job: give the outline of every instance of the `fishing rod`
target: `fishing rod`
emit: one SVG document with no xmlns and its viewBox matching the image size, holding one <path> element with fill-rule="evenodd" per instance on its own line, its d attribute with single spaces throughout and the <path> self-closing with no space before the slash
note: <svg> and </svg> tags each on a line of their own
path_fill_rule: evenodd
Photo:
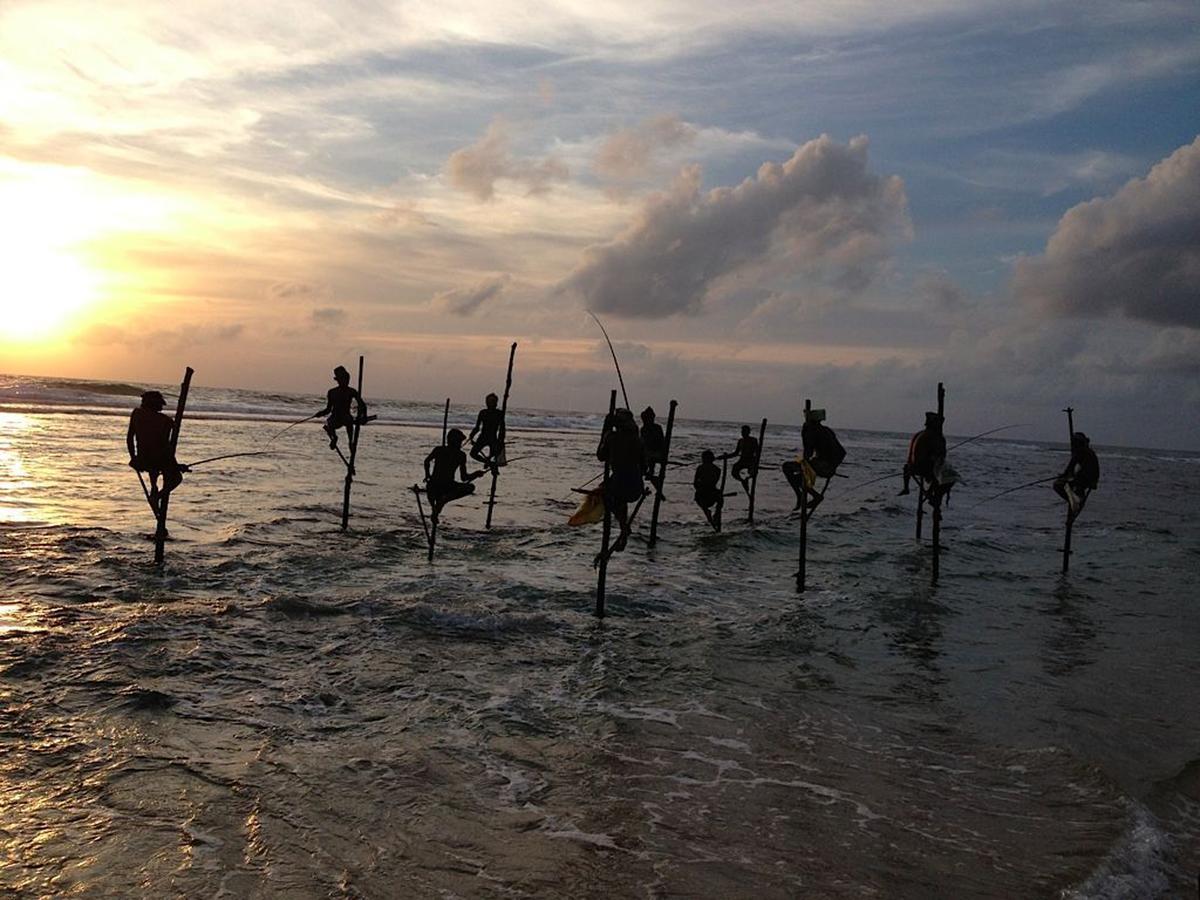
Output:
<svg viewBox="0 0 1200 900">
<path fill-rule="evenodd" d="M 978 502 L 969 508 L 973 509 L 978 506 L 1006 495 L 1026 488 L 1043 484 L 1053 481 L 1061 476 L 1055 475 L 1029 482 L 1013 488 L 1008 489 Z"/>
<path fill-rule="evenodd" d="M 632 408 L 625 387 L 622 374 L 613 344 L 605 328 L 600 320 L 595 313 L 589 310 L 589 314 L 595 321 L 600 328 L 604 336 L 615 366 L 626 407 L 632 412 Z"/>
<path fill-rule="evenodd" d="M 187 469 L 193 469 L 198 466 L 217 461 L 233 458 L 266 455 L 270 454 L 274 451 L 263 451 L 243 452 L 227 454 L 204 459 L 190 464 L 186 464 Z"/>
<path fill-rule="evenodd" d="M 1001 431 L 1019 427 L 1033 427 L 1028 423 L 1016 424 L 1008 425 L 986 431 L 964 440 L 948 448 L 947 452 L 951 451 L 979 439 Z"/>
<path fill-rule="evenodd" d="M 283 429 L 268 439 L 266 443 L 268 446 L 292 428 L 319 417 L 321 413 L 318 413 L 296 421 L 289 424 Z"/>
<path fill-rule="evenodd" d="M 980 433 L 964 440 L 948 448 L 947 453 L 972 442 L 987 436 L 1001 431 L 1019 427 L 1031 427 L 1026 423 L 1003 426 Z M 904 471 L 892 472 L 851 487 L 851 490 L 857 490 L 890 478 L 902 476 Z"/>
</svg>

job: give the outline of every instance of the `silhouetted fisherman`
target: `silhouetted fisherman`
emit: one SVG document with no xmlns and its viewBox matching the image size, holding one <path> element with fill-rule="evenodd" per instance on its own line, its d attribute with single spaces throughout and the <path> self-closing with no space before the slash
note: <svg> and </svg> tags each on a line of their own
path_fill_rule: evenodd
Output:
<svg viewBox="0 0 1200 900">
<path fill-rule="evenodd" d="M 697 466 L 693 480 L 695 502 L 700 506 L 710 524 L 715 525 L 718 520 L 714 518 L 713 506 L 717 507 L 715 515 L 719 516 L 723 501 L 723 496 L 720 484 L 721 478 L 721 469 L 715 465 L 715 456 L 713 451 L 707 449 L 702 452 L 700 465 Z"/>
<path fill-rule="evenodd" d="M 470 453 L 471 458 L 485 464 L 494 471 L 499 466 L 503 448 L 505 432 L 504 414 L 497 406 L 499 399 L 495 393 L 489 393 L 485 399 L 486 408 L 479 410 L 476 422 L 469 436 L 472 445 Z M 487 456 L 482 455 L 484 450 L 488 451 Z"/>
<path fill-rule="evenodd" d="M 903 487 L 900 494 L 905 495 L 910 492 L 909 483 L 911 478 L 917 477 L 935 502 L 940 493 L 939 474 L 945 463 L 947 448 L 943 430 L 944 418 L 935 412 L 925 412 L 925 428 L 911 438 L 907 459 L 903 471 Z"/>
<path fill-rule="evenodd" d="M 838 467 L 845 458 L 846 452 L 832 429 L 821 423 L 825 413 L 821 410 L 806 409 L 805 421 L 802 427 L 802 452 L 796 461 L 783 463 L 782 469 L 796 496 L 795 509 L 800 509 L 807 496 L 811 496 L 809 511 L 815 509 L 824 498 L 828 486 Z M 818 492 L 814 486 L 818 477 L 826 479 L 823 488 Z"/>
<path fill-rule="evenodd" d="M 661 475 L 666 463 L 666 442 L 662 426 L 655 421 L 656 417 L 654 409 L 648 406 L 641 414 L 642 425 L 640 432 L 645 458 L 645 477 L 653 479 Z"/>
<path fill-rule="evenodd" d="M 741 436 L 733 452 L 720 456 L 722 460 L 737 457 L 737 461 L 732 468 L 731 473 L 733 477 L 741 483 L 745 492 L 749 495 L 750 485 L 750 480 L 757 468 L 759 449 L 758 440 L 751 436 L 751 427 L 743 425 L 741 429 Z M 741 472 L 747 473 L 744 477 Z"/>
<path fill-rule="evenodd" d="M 436 522 L 442 508 L 448 503 L 474 493 L 475 486 L 472 482 L 485 474 L 486 470 L 469 473 L 466 468 L 466 455 L 461 449 L 466 437 L 462 431 L 456 428 L 450 430 L 447 436 L 447 444 L 435 447 L 424 460 L 426 490 L 431 506 L 431 520 Z M 455 481 L 456 474 L 460 475 L 462 481 Z"/>
<path fill-rule="evenodd" d="M 619 536 L 610 549 L 610 553 L 620 552 L 625 548 L 631 529 L 628 504 L 641 498 L 644 492 L 643 473 L 645 466 L 645 455 L 641 438 L 632 414 L 627 408 L 617 408 L 611 416 L 606 416 L 603 433 L 597 448 L 597 458 L 609 463 L 609 477 L 605 484 L 605 502 L 617 519 L 620 527 Z"/>
<path fill-rule="evenodd" d="M 132 411 L 127 432 L 127 446 L 130 457 L 129 466 L 140 472 L 148 472 L 150 479 L 149 499 L 152 507 L 158 514 L 160 497 L 168 496 L 183 480 L 183 473 L 188 471 L 188 467 L 177 462 L 171 447 L 171 439 L 174 426 L 173 418 L 161 412 L 165 406 L 165 399 L 159 391 L 152 390 L 141 394 L 141 405 Z M 161 491 L 159 487 L 160 474 L 162 478 Z"/>
<path fill-rule="evenodd" d="M 361 423 L 367 420 L 367 405 L 356 389 L 350 387 L 350 372 L 340 365 L 335 368 L 333 373 L 337 386 L 328 391 L 326 406 L 315 414 L 313 418 L 329 415 L 323 427 L 330 439 L 330 449 L 338 449 L 337 428 L 345 427 L 348 439 L 353 440 L 353 428 L 356 422 Z M 353 400 L 357 405 L 356 415 L 351 414 L 350 405 Z"/>
<path fill-rule="evenodd" d="M 1053 484 L 1054 491 L 1068 503 L 1070 518 L 1075 518 L 1083 509 L 1089 494 L 1098 486 L 1099 476 L 1099 465 L 1097 456 L 1090 446 L 1090 441 L 1084 433 L 1076 432 L 1072 435 L 1071 446 L 1071 456 L 1067 466 Z"/>
</svg>

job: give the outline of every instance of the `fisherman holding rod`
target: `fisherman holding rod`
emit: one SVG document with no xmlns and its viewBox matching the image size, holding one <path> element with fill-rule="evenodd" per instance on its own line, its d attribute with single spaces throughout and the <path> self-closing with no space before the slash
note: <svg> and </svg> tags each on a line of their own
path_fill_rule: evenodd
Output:
<svg viewBox="0 0 1200 900">
<path fill-rule="evenodd" d="M 161 517 L 161 502 L 183 481 L 183 474 L 190 468 L 177 462 L 172 446 L 173 419 L 162 412 L 166 400 L 160 391 L 152 390 L 141 394 L 141 405 L 132 411 L 127 432 L 127 447 L 130 458 L 129 465 L 142 477 L 143 472 L 149 473 L 150 485 L 148 490 L 143 486 L 148 501 L 156 517 Z M 159 486 L 160 475 L 162 479 L 161 490 Z"/>
<path fill-rule="evenodd" d="M 328 391 L 325 407 L 314 414 L 311 418 L 328 417 L 323 429 L 329 435 L 330 449 L 338 450 L 339 454 L 337 429 L 344 427 L 349 441 L 353 441 L 355 423 L 362 424 L 367 420 L 367 406 L 357 390 L 350 386 L 350 372 L 340 365 L 335 368 L 333 373 L 337 386 Z M 357 411 L 356 416 L 351 416 L 350 405 L 352 401 L 356 403 Z"/>
<path fill-rule="evenodd" d="M 1099 465 L 1097 456 L 1090 446 L 1090 441 L 1083 432 L 1074 432 L 1071 437 L 1071 456 L 1065 469 L 1054 481 L 1053 490 L 1068 503 L 1069 517 L 1073 520 L 1082 510 L 1091 491 L 1097 487 L 1099 479 Z"/>
</svg>

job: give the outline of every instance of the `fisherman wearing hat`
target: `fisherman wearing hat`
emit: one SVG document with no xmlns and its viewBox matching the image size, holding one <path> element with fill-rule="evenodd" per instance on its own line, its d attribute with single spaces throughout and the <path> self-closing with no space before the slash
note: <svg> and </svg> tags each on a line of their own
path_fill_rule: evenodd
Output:
<svg viewBox="0 0 1200 900">
<path fill-rule="evenodd" d="M 925 412 L 925 428 L 913 436 L 910 442 L 907 459 L 903 469 L 903 486 L 900 495 L 906 495 L 910 493 L 909 483 L 912 476 L 937 486 L 936 473 L 945 460 L 947 449 L 943 430 L 944 418 L 936 412 Z"/>
<path fill-rule="evenodd" d="M 330 449 L 337 449 L 337 428 L 345 427 L 349 439 L 353 438 L 353 427 L 356 422 L 361 423 L 367 420 L 367 407 L 357 390 L 349 386 L 350 372 L 340 365 L 334 369 L 334 376 L 337 386 L 328 390 L 326 406 L 312 417 L 329 416 L 323 427 L 330 439 Z M 357 418 L 351 415 L 350 406 L 352 399 L 357 404 Z"/>
<path fill-rule="evenodd" d="M 171 444 L 174 421 L 162 411 L 165 406 L 165 399 L 160 391 L 152 390 L 141 394 L 141 405 L 132 411 L 127 432 L 127 447 L 130 457 L 129 465 L 137 471 L 149 473 L 151 486 L 149 494 L 152 507 L 157 511 L 160 497 L 166 497 L 183 481 L 183 473 L 189 469 L 176 461 Z M 161 491 L 158 482 L 160 474 L 162 478 Z"/>
<path fill-rule="evenodd" d="M 431 520 L 436 522 L 442 508 L 448 503 L 474 493 L 476 487 L 472 482 L 485 474 L 486 470 L 469 473 L 466 468 L 466 455 L 461 448 L 466 438 L 461 430 L 454 428 L 447 433 L 447 443 L 433 448 L 424 461 L 426 492 L 431 504 Z M 460 474 L 462 481 L 456 481 L 455 474 Z"/>
<path fill-rule="evenodd" d="M 1098 486 L 1099 476 L 1098 458 L 1091 448 L 1089 438 L 1082 432 L 1074 432 L 1071 441 L 1071 456 L 1067 466 L 1053 484 L 1054 491 L 1067 502 L 1071 519 L 1075 518 L 1082 510 L 1090 492 Z"/>
<path fill-rule="evenodd" d="M 808 510 L 815 509 L 824 498 L 825 491 L 837 468 L 845 458 L 846 452 L 832 429 L 821 423 L 825 415 L 824 410 L 805 409 L 805 421 L 801 431 L 802 443 L 802 454 L 796 461 L 783 463 L 782 470 L 796 494 L 796 509 L 800 509 L 807 495 L 813 497 Z M 815 484 L 817 477 L 825 478 L 825 487 L 820 491 L 816 491 Z"/>
</svg>

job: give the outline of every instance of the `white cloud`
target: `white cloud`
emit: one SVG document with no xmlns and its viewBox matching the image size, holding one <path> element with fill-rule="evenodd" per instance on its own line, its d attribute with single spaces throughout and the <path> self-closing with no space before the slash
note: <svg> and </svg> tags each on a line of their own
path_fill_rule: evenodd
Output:
<svg viewBox="0 0 1200 900">
<path fill-rule="evenodd" d="M 1153 167 L 1146 177 L 1132 180 L 1111 197 L 1096 199 L 1073 207 L 1061 219 L 1042 256 L 1018 261 L 1014 278 L 1016 294 L 1049 313 L 1065 315 L 1099 315 L 1118 312 L 1135 319 L 1200 328 L 1200 137 Z"/>
<path fill-rule="evenodd" d="M 867 139 L 859 137 L 842 146 L 825 135 L 798 147 L 786 163 L 763 163 L 756 176 L 736 186 L 701 191 L 699 166 L 686 167 L 668 192 L 651 196 L 633 222 L 612 241 L 587 248 L 583 260 L 559 288 L 580 294 L 589 308 L 636 318 L 698 312 L 723 282 L 741 275 L 763 283 L 756 287 L 767 288 L 781 269 L 821 276 L 844 286 L 859 287 L 870 281 L 894 241 L 909 234 L 904 187 L 899 178 L 875 176 L 867 171 Z"/>
<path fill-rule="evenodd" d="M 494 198 L 496 183 L 501 180 L 508 180 L 524 185 L 528 193 L 535 194 L 545 192 L 554 181 L 565 181 L 569 174 L 566 165 L 554 157 L 547 157 L 541 160 L 515 158 L 511 152 L 508 126 L 498 118 L 491 123 L 483 136 L 474 144 L 456 151 L 447 160 L 446 171 L 452 185 L 473 195 L 482 202 Z"/>
</svg>

